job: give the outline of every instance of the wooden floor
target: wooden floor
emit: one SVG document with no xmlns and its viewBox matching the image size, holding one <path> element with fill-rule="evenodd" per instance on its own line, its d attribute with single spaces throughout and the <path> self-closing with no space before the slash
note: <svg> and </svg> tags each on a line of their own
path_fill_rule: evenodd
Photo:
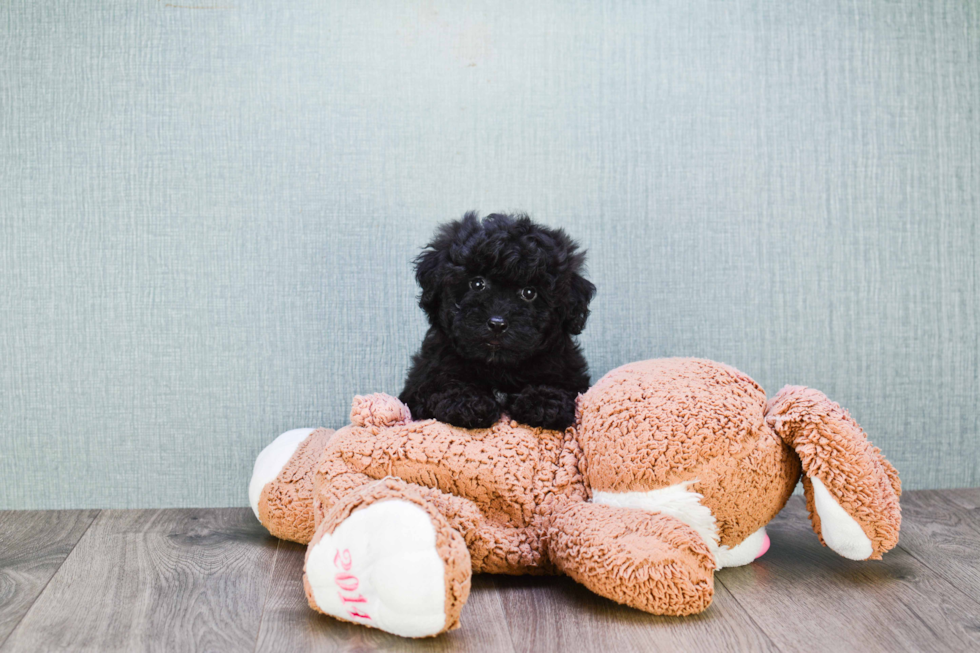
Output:
<svg viewBox="0 0 980 653">
<path fill-rule="evenodd" d="M 315 614 L 306 605 L 301 579 L 304 548 L 269 537 L 246 509 L 24 512 L 0 512 L 0 652 L 69 650 L 268 651 L 577 651 L 736 650 L 759 651 L 980 651 L 980 489 L 909 492 L 902 499 L 903 521 L 900 545 L 879 562 L 850 562 L 822 547 L 810 529 L 801 498 L 796 496 L 770 526 L 771 549 L 762 559 L 746 567 L 723 570 L 716 575 L 714 604 L 704 614 L 686 618 L 654 617 L 599 598 L 566 578 L 476 576 L 461 629 L 432 640 L 405 640 Z"/>
</svg>

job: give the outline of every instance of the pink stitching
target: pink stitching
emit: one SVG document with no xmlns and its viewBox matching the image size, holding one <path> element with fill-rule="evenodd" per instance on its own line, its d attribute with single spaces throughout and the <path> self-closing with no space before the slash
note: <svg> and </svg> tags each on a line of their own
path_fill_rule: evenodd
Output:
<svg viewBox="0 0 980 653">
<path fill-rule="evenodd" d="M 349 571 L 352 563 L 350 555 L 349 550 L 343 550 L 344 558 L 341 557 L 341 552 L 342 551 L 338 550 L 335 555 L 334 561 L 334 565 L 338 567 L 342 567 L 344 571 Z"/>
<path fill-rule="evenodd" d="M 359 586 L 359 581 L 357 577 L 349 572 L 352 566 L 352 560 L 349 550 L 337 551 L 334 558 L 334 566 L 340 570 L 335 576 L 335 582 L 340 589 L 338 596 L 345 604 L 356 603 L 366 603 L 367 599 L 361 593 L 354 596 L 345 596 L 343 592 L 353 594 Z M 350 607 L 347 612 L 351 617 L 370 620 L 371 618 L 368 614 L 360 612 L 357 607 Z"/>
</svg>

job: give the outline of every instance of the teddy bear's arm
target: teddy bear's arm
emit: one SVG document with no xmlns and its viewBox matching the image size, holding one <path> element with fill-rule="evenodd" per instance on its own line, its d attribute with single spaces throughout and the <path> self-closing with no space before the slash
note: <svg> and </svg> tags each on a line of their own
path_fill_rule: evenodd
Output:
<svg viewBox="0 0 980 653">
<path fill-rule="evenodd" d="M 561 570 L 596 593 L 613 600 L 654 614 L 679 616 L 697 613 L 707 608 L 713 598 L 713 575 L 715 561 L 704 541 L 694 529 L 672 516 L 643 510 L 591 503 L 570 502 L 557 511 L 547 535 L 551 558 Z"/>
</svg>

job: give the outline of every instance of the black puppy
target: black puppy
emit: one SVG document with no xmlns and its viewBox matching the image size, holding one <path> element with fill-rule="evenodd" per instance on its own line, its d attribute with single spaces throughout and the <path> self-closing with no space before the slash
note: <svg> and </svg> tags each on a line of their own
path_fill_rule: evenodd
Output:
<svg viewBox="0 0 980 653">
<path fill-rule="evenodd" d="M 590 387 L 587 363 L 572 336 L 583 331 L 596 287 L 580 275 L 586 255 L 562 230 L 538 226 L 525 215 L 492 214 L 480 221 L 472 211 L 459 220 L 440 226 L 435 237 L 415 260 L 416 277 L 422 291 L 419 303 L 431 324 L 419 351 L 415 355 L 400 399 L 409 406 L 414 419 L 432 418 L 466 428 L 490 427 L 505 410 L 510 417 L 526 425 L 562 430 L 574 421 L 576 396 Z"/>
</svg>

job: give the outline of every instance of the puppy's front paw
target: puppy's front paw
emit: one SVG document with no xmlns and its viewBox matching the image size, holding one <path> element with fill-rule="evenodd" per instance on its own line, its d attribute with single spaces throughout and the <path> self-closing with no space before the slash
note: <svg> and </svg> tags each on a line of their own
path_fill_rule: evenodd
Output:
<svg viewBox="0 0 980 653">
<path fill-rule="evenodd" d="M 456 388 L 447 390 L 432 397 L 431 402 L 433 415 L 437 420 L 465 428 L 487 428 L 493 425 L 500 417 L 500 407 L 493 395 L 469 388 L 461 389 Z"/>
<path fill-rule="evenodd" d="M 513 398 L 509 407 L 510 416 L 517 421 L 533 427 L 542 427 L 553 430 L 563 430 L 572 424 L 575 418 L 575 403 L 576 393 L 549 386 L 528 386 Z"/>
</svg>

